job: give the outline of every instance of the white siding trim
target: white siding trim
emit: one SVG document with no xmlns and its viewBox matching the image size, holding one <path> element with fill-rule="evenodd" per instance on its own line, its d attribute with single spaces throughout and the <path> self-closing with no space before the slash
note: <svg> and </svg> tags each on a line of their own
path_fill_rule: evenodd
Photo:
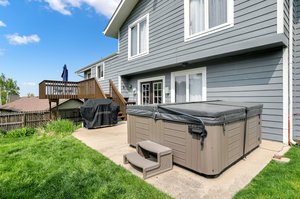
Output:
<svg viewBox="0 0 300 199">
<path fill-rule="evenodd" d="M 120 93 L 122 93 L 122 89 L 121 84 L 122 79 L 121 76 L 118 76 L 118 89 Z"/>
<path fill-rule="evenodd" d="M 120 53 L 120 29 L 118 32 L 118 53 Z"/>
<path fill-rule="evenodd" d="M 162 95 L 163 99 L 163 103 L 165 103 L 165 76 L 156 76 L 158 77 L 154 77 L 142 79 L 137 80 L 137 89 L 138 105 L 141 105 L 141 83 L 146 82 L 153 81 L 157 81 L 162 80 L 163 84 L 163 92 L 162 90 L 163 96 Z"/>
<path fill-rule="evenodd" d="M 289 0 L 289 87 L 289 107 L 290 127 L 290 141 L 293 145 L 294 143 L 293 137 L 294 133 L 294 123 L 293 125 L 294 117 L 294 105 L 293 107 L 294 101 L 294 96 L 293 77 L 293 62 L 294 46 L 293 48 L 294 42 L 293 44 L 294 38 L 294 21 L 294 2 L 293 0 Z"/>
<path fill-rule="evenodd" d="M 171 73 L 171 103 L 175 103 L 175 76 L 181 75 L 185 75 L 192 74 L 201 73 L 202 75 L 202 100 L 205 101 L 207 100 L 207 71 L 206 67 L 202 67 L 200 68 L 185 70 L 174 72 Z M 187 101 L 189 101 L 188 97 L 188 93 L 187 96 Z"/>
<path fill-rule="evenodd" d="M 284 144 L 288 144 L 288 127 L 289 109 L 289 55 L 288 48 L 283 48 L 283 88 L 283 142 Z"/>
<path fill-rule="evenodd" d="M 277 0 L 277 34 L 279 34 L 284 33 L 284 0 Z"/>
</svg>

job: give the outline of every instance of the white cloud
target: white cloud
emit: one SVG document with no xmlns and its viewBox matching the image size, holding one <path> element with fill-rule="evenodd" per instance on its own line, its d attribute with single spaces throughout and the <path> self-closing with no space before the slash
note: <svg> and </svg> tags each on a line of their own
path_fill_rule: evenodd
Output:
<svg viewBox="0 0 300 199">
<path fill-rule="evenodd" d="M 72 14 L 70 10 L 70 9 L 75 8 L 79 8 L 83 5 L 87 5 L 95 9 L 96 12 L 107 17 L 108 18 L 110 18 L 121 0 L 72 0 L 44 0 L 49 6 L 52 9 L 59 12 L 64 15 L 70 15 Z"/>
<path fill-rule="evenodd" d="M 6 24 L 2 21 L 0 19 L 0 27 L 6 27 Z"/>
<path fill-rule="evenodd" d="M 8 0 L 0 0 L 0 6 L 6 6 L 10 3 L 9 2 Z"/>
<path fill-rule="evenodd" d="M 24 86 L 28 86 L 33 87 L 31 86 L 36 86 L 36 83 L 34 82 L 23 82 L 22 85 Z"/>
<path fill-rule="evenodd" d="M 6 37 L 11 45 L 25 45 L 31 43 L 38 43 L 40 41 L 40 37 L 37 35 L 36 34 L 28 36 L 20 36 L 17 32 L 16 34 L 8 35 Z"/>
</svg>

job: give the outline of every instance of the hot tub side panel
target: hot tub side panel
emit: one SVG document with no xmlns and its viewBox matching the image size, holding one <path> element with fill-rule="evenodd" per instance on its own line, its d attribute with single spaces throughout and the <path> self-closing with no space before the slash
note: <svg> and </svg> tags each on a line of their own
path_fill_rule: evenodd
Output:
<svg viewBox="0 0 300 199">
<path fill-rule="evenodd" d="M 244 129 L 245 121 L 240 121 L 228 124 L 215 126 L 205 126 L 208 134 L 204 142 L 203 149 L 199 135 L 192 134 L 188 132 L 188 125 L 186 124 L 159 120 L 155 121 L 151 118 L 135 116 L 130 115 L 128 118 L 128 140 L 129 144 L 135 146 L 137 142 L 145 140 L 150 140 L 171 148 L 173 151 L 173 161 L 180 165 L 203 174 L 210 175 L 215 175 L 219 174 L 227 167 L 243 156 Z"/>
<path fill-rule="evenodd" d="M 250 152 L 261 144 L 261 115 L 258 115 L 247 119 L 246 139 L 245 142 L 245 154 L 249 153 Z"/>
</svg>

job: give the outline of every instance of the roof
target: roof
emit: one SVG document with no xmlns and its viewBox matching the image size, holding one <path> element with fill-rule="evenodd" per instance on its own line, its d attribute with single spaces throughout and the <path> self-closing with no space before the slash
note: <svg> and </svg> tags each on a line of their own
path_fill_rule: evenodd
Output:
<svg viewBox="0 0 300 199">
<path fill-rule="evenodd" d="M 114 56 L 118 55 L 118 53 L 114 53 L 110 55 L 100 59 L 100 60 L 97 61 L 84 67 L 83 67 L 75 72 L 77 74 L 83 73 L 84 72 L 90 69 L 97 64 L 108 60 L 109 59 L 113 58 Z"/>
<path fill-rule="evenodd" d="M 138 2 L 138 0 L 122 0 L 114 13 L 107 26 L 104 31 L 104 34 L 109 37 L 116 38 L 118 38 L 118 32 L 120 28 L 128 17 Z"/>
<path fill-rule="evenodd" d="M 45 111 L 49 111 L 49 103 L 48 99 L 40 99 L 37 97 L 21 97 L 21 98 L 10 103 L 8 103 L 2 106 L 2 109 L 5 110 L 9 110 L 19 112 L 32 112 Z M 70 100 L 68 99 L 63 99 L 59 101 L 59 105 L 60 105 Z M 55 104 L 54 102 L 52 108 L 56 106 L 56 102 Z"/>
</svg>

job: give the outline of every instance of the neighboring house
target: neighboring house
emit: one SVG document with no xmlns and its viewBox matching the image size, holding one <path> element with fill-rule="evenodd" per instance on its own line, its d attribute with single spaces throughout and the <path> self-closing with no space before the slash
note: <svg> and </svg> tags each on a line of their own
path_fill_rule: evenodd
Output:
<svg viewBox="0 0 300 199">
<path fill-rule="evenodd" d="M 2 112 L 44 112 L 49 111 L 49 100 L 47 99 L 40 99 L 37 97 L 21 97 L 21 98 L 10 103 L 8 103 L 2 106 L 0 110 Z M 80 116 L 80 111 L 79 113 L 80 106 L 84 103 L 80 100 L 75 99 L 72 99 L 68 100 L 60 100 L 58 105 L 59 117 L 62 118 L 74 120 L 79 120 Z M 56 103 L 52 103 L 52 109 L 54 112 L 57 110 Z"/>
<path fill-rule="evenodd" d="M 84 73 L 85 78 L 96 77 L 106 92 L 109 88 L 108 83 L 109 78 L 113 80 L 123 95 L 140 104 L 201 101 L 202 100 L 225 100 L 264 103 L 264 108 L 262 118 L 262 136 L 266 139 L 281 141 L 287 143 L 289 133 L 295 136 L 300 136 L 300 23 L 300 0 L 179 0 L 165 1 L 149 0 L 145 1 L 131 0 L 122 0 L 119 6 L 109 22 L 104 32 L 106 36 L 118 39 L 118 49 L 117 53 L 81 69 L 77 73 Z"/>
</svg>

